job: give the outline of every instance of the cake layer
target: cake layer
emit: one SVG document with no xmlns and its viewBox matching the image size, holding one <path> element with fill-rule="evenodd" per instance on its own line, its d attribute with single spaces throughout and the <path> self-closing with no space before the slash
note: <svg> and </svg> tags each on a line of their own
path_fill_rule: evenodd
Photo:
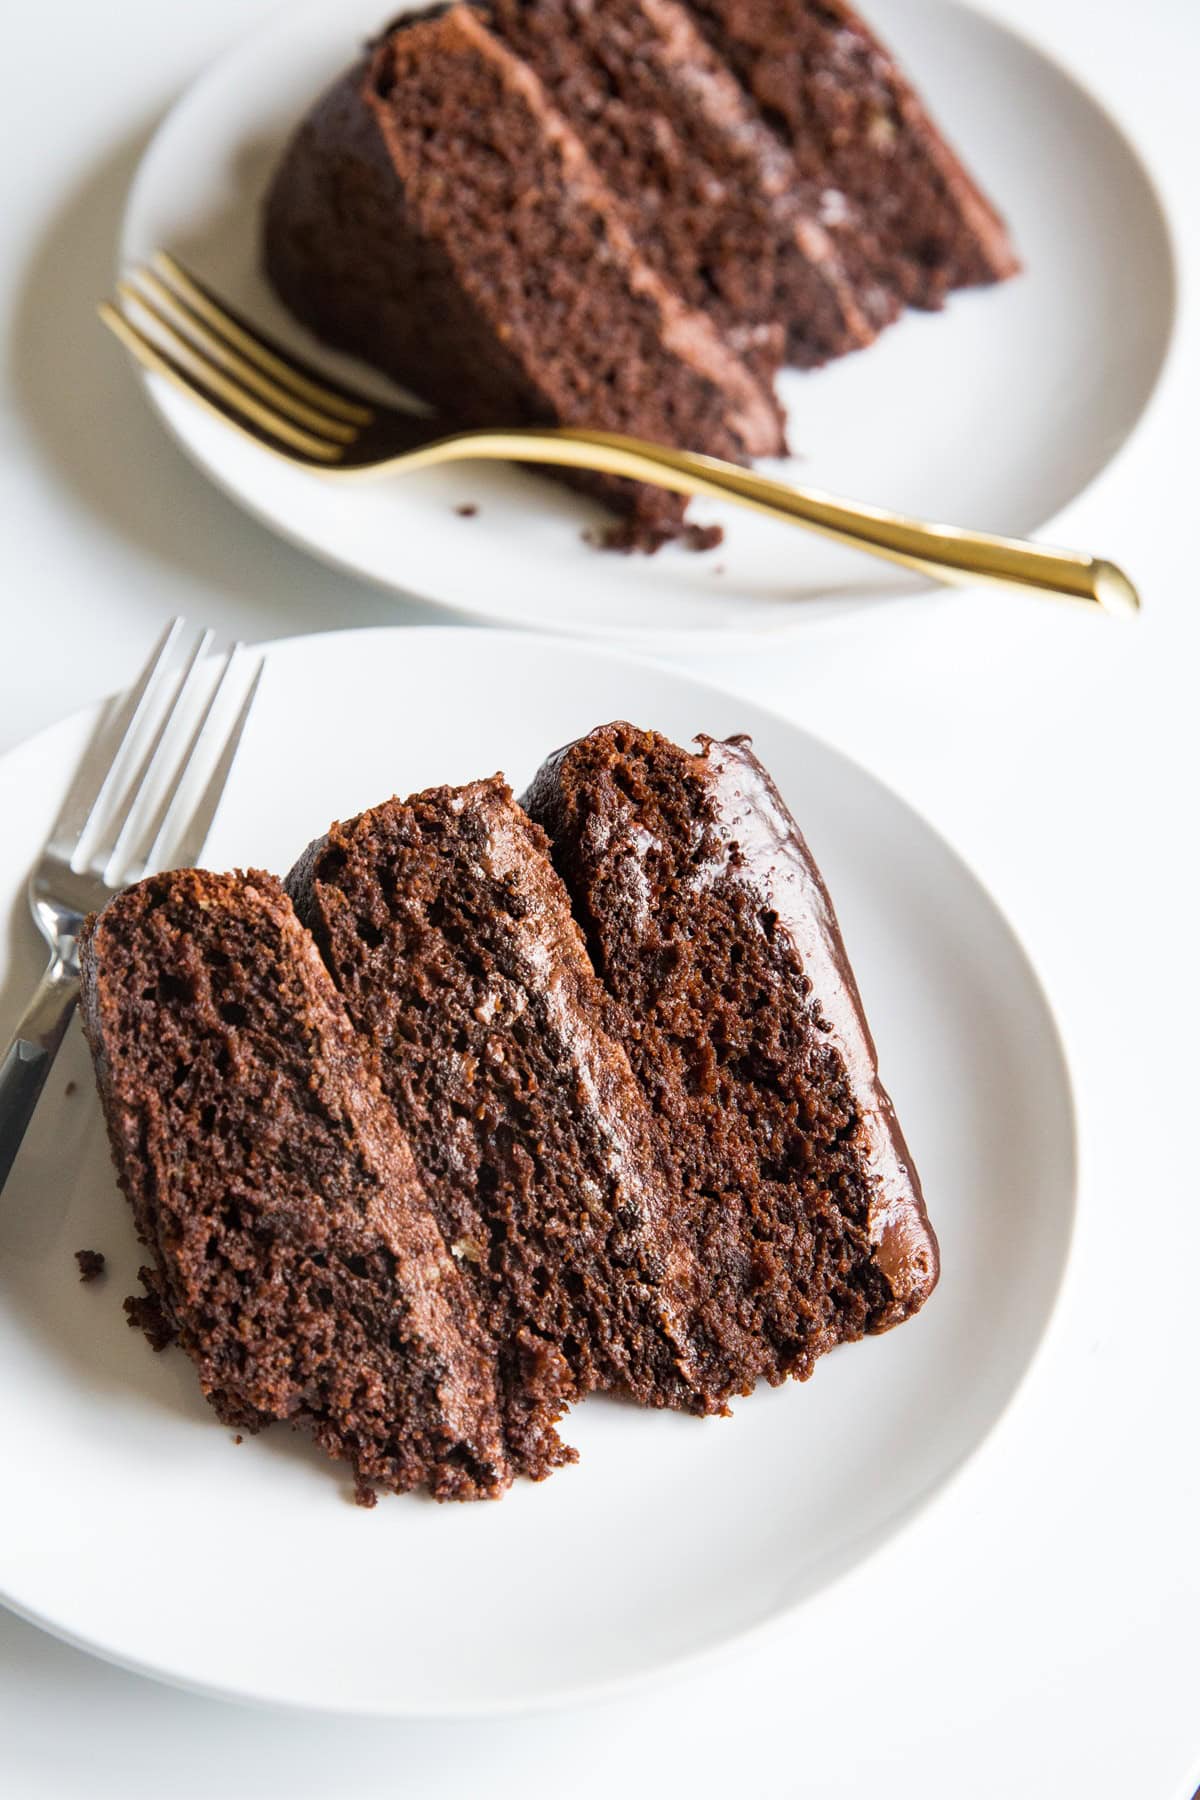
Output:
<svg viewBox="0 0 1200 1800">
<path fill-rule="evenodd" d="M 731 344 L 769 377 L 783 359 L 810 367 L 869 342 L 876 332 L 829 234 L 802 201 L 792 160 L 733 74 L 714 53 L 680 0 L 545 0 L 493 0 L 488 13 L 495 29 L 535 72 L 626 209 L 646 259 L 694 305 L 710 314 Z"/>
<path fill-rule="evenodd" d="M 623 214 L 585 150 L 529 68 L 499 41 L 470 7 L 454 5 L 436 15 L 399 21 L 362 65 L 341 80 L 300 126 L 271 190 L 265 221 L 266 270 L 285 303 L 324 339 L 367 358 L 461 425 L 564 423 L 621 431 L 734 459 L 783 449 L 777 404 L 704 314 L 692 308 L 642 258 Z M 599 476 L 570 476 L 630 519 L 625 541 L 649 549 L 682 529 L 684 501 L 661 490 Z"/>
<path fill-rule="evenodd" d="M 150 1299 L 130 1303 L 131 1321 L 147 1327 L 158 1346 L 175 1335 L 196 1366 L 205 1395 L 226 1424 L 254 1432 L 275 1419 L 303 1423 L 328 1453 L 352 1464 L 361 1501 L 426 1484 L 439 1499 L 495 1496 L 514 1472 L 500 1426 L 493 1358 L 467 1282 L 442 1243 L 408 1147 L 355 1038 L 335 988 L 277 880 L 258 872 L 221 876 L 185 870 L 150 878 L 118 896 L 84 928 L 81 944 L 82 1018 L 93 1057 L 117 1174 L 154 1264 L 141 1272 Z"/>
<path fill-rule="evenodd" d="M 745 89 L 794 154 L 799 171 L 818 197 L 819 216 L 840 248 L 849 243 L 862 254 L 879 284 L 912 305 L 937 308 L 951 288 L 1005 279 L 1020 268 L 1003 222 L 947 143 L 892 57 L 846 0 L 686 0 L 689 9 L 720 59 L 735 72 Z"/>
<path fill-rule="evenodd" d="M 518 1446 L 537 1426 L 527 1418 L 530 1391 L 570 1400 L 592 1389 L 622 1388 L 643 1404 L 707 1409 L 690 1376 L 684 1333 L 690 1262 L 664 1228 L 673 1203 L 670 1170 L 623 1049 L 604 1031 L 602 996 L 542 836 L 497 777 L 387 803 L 333 829 L 308 851 L 287 881 L 361 1033 L 374 1049 L 384 1087 L 413 1146 L 445 1240 L 475 1289 L 480 1313 L 489 1323 L 506 1383 L 506 1432 Z"/>
<path fill-rule="evenodd" d="M 687 753 L 656 734 L 620 724 L 599 729 L 548 760 L 523 803 L 547 832 L 598 973 L 611 998 L 610 1028 L 619 1036 L 682 1173 L 682 1202 L 675 1229 L 705 1276 L 704 1299 L 694 1322 L 696 1366 L 710 1395 L 745 1391 L 759 1375 L 773 1381 L 810 1372 L 816 1357 L 834 1344 L 894 1325 L 920 1307 L 937 1280 L 937 1250 L 914 1169 L 877 1072 L 875 1053 L 828 895 L 794 822 L 745 739 L 703 743 L 699 753 Z"/>
</svg>

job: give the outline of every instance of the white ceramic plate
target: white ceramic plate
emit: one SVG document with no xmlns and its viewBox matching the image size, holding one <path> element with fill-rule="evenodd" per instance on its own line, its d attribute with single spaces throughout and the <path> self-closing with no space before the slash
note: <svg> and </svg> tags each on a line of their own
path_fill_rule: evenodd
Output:
<svg viewBox="0 0 1200 1800">
<path fill-rule="evenodd" d="M 1010 220 L 1027 272 L 1001 287 L 957 295 L 941 316 L 911 314 L 867 351 L 814 374 L 784 376 L 795 480 L 925 517 L 1022 536 L 1060 512 L 1116 453 L 1142 412 L 1163 359 L 1171 325 L 1173 282 L 1169 240 L 1156 196 L 1136 156 L 1108 115 L 1064 72 L 1004 26 L 944 0 L 872 0 L 868 12 L 918 80 L 934 112 Z M 599 515 L 551 481 L 497 466 L 465 465 L 348 489 L 284 465 L 152 378 L 151 397 L 183 447 L 217 483 L 273 528 L 319 555 L 377 581 L 503 624 L 651 640 L 718 632 L 752 637 L 792 631 L 834 609 L 914 590 L 914 582 L 888 566 L 735 509 L 697 508 L 727 526 L 727 544 L 707 557 L 676 550 L 649 559 L 606 556 L 582 542 L 582 529 Z M 258 204 L 289 129 L 355 50 L 405 0 L 306 0 L 289 5 L 208 71 L 174 108 L 149 148 L 131 193 L 120 249 L 126 263 L 172 247 L 267 328 L 322 356 L 291 324 L 257 272 Z M 370 383 L 366 370 L 333 357 L 344 376 Z M 454 511 L 468 501 L 480 510 L 468 520 Z"/>
<path fill-rule="evenodd" d="M 558 1702 L 619 1688 L 765 1628 L 859 1562 L 923 1507 L 981 1442 L 1014 1392 L 1046 1327 L 1068 1253 L 1074 1194 L 1073 1102 L 1055 1030 L 1023 951 L 977 881 L 928 825 L 862 769 L 782 719 L 678 673 L 539 637 L 431 630 L 330 635 L 276 646 L 206 861 L 218 868 L 248 862 L 282 870 L 327 822 L 393 793 L 503 770 L 521 785 L 550 748 L 616 715 L 656 725 L 677 739 L 748 729 L 807 833 L 834 894 L 894 1097 L 921 1172 L 944 1256 L 941 1284 L 919 1317 L 886 1336 L 834 1352 L 807 1384 L 756 1393 L 729 1420 L 700 1422 L 592 1399 L 567 1421 L 581 1463 L 492 1504 L 442 1507 L 418 1498 L 386 1499 L 371 1513 L 350 1504 L 346 1474 L 280 1427 L 237 1447 L 203 1402 L 183 1354 L 154 1355 L 121 1317 L 140 1254 L 112 1179 L 85 1050 L 73 1027 L 0 1208 L 0 1598 L 47 1628 L 129 1666 L 211 1691 L 305 1707 L 400 1715 L 480 1713 Z M 39 967 L 20 886 L 90 726 L 81 716 L 45 733 L 0 761 L 0 900 L 9 924 L 0 953 L 0 1036 L 7 1030 Z M 80 1247 L 105 1253 L 107 1277 L 81 1287 L 72 1257 Z"/>
</svg>

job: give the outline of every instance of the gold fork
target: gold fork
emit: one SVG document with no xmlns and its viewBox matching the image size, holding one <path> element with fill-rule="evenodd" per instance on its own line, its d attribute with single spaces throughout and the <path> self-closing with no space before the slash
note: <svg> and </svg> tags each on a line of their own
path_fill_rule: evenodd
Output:
<svg viewBox="0 0 1200 1800">
<path fill-rule="evenodd" d="M 278 456 L 331 478 L 362 479 L 460 460 L 501 460 L 575 467 L 655 484 L 682 494 L 730 500 L 949 584 L 985 583 L 1085 600 L 1112 614 L 1134 614 L 1141 607 L 1136 588 L 1117 566 L 1103 559 L 941 524 L 932 524 L 788 484 L 722 460 L 609 432 L 579 428 L 521 427 L 444 433 L 437 420 L 406 413 L 355 393 L 269 339 L 172 257 L 160 251 L 118 285 L 118 304 L 101 304 L 100 317 L 140 362 Z"/>
</svg>

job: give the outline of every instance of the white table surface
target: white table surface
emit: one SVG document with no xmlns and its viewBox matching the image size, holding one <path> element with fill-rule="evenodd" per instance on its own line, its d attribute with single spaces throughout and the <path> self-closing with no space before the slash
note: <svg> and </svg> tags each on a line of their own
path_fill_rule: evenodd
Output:
<svg viewBox="0 0 1200 1800">
<path fill-rule="evenodd" d="M 1200 399 L 1199 0 L 993 0 L 993 10 L 1048 46 L 1099 93 L 1134 137 L 1162 187 L 1177 235 L 1184 281 L 1177 345 L 1146 422 L 1112 469 L 1045 534 L 1120 559 L 1141 581 L 1147 612 L 1130 627 L 1043 602 L 949 594 L 817 628 L 790 649 L 687 660 L 803 721 L 882 772 L 960 847 L 1011 914 L 1060 1010 L 1082 1107 L 1082 1217 L 1066 1295 L 1046 1348 L 1016 1405 L 972 1467 L 899 1542 L 802 1613 L 772 1646 L 631 1702 L 513 1723 L 414 1726 L 273 1715 L 181 1694 L 99 1663 L 0 1611 L 0 1793 L 22 1800 L 173 1795 L 185 1800 L 472 1794 L 892 1796 L 892 1800 L 1087 1796 L 1089 1800 L 1188 1800 L 1200 1776 L 1200 1335 L 1200 1216 L 1193 1144 L 1197 1119 L 1196 676 L 1200 661 L 1196 407 Z M 247 638 L 440 618 L 330 572 L 269 536 L 202 481 L 167 441 L 91 311 L 108 286 L 122 195 L 150 128 L 201 63 L 269 10 L 272 0 L 112 0 L 23 1 L 4 10 L 5 104 L 0 120 L 0 295 L 7 351 L 0 422 L 0 750 L 127 680 L 162 618 L 176 610 Z"/>
</svg>

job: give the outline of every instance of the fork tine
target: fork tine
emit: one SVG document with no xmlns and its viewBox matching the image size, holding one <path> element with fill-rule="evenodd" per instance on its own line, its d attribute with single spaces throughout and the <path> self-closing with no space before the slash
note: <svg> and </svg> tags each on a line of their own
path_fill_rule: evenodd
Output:
<svg viewBox="0 0 1200 1800">
<path fill-rule="evenodd" d="M 286 454 L 279 447 L 286 444 L 294 459 L 322 464 L 340 461 L 341 448 L 298 427 L 270 409 L 209 364 L 180 337 L 163 326 L 158 330 L 172 341 L 172 349 L 153 341 L 143 330 L 107 301 L 97 308 L 102 321 L 146 369 L 161 376 L 226 424 L 231 424 L 277 454 Z"/>
<path fill-rule="evenodd" d="M 343 387 L 264 336 L 166 252 L 158 251 L 151 257 L 151 266 L 180 300 L 268 374 L 288 386 L 302 398 L 350 423 L 365 425 L 371 422 L 375 412 L 366 399 Z"/>
<path fill-rule="evenodd" d="M 167 826 L 184 785 L 189 769 L 195 761 L 197 752 L 240 646 L 235 643 L 227 652 L 220 671 L 151 820 L 142 833 L 137 847 L 128 849 L 122 867 L 122 880 L 129 881 L 148 871 L 166 866 L 163 856 L 167 835 Z"/>
<path fill-rule="evenodd" d="M 122 301 L 134 301 L 161 327 L 171 327 L 217 367 L 291 419 L 321 435 L 341 443 L 353 443 L 360 429 L 313 406 L 264 374 L 193 315 L 151 271 L 139 267 L 130 280 L 118 283 L 118 293 Z"/>
<path fill-rule="evenodd" d="M 196 862 L 202 853 L 211 825 L 224 790 L 264 673 L 265 659 L 260 656 L 243 702 L 226 738 L 222 751 L 204 792 L 193 811 L 175 848 L 174 860 L 177 866 L 187 866 Z"/>
<path fill-rule="evenodd" d="M 133 687 L 106 710 L 84 756 L 46 842 L 49 851 L 70 861 L 93 818 L 99 817 L 126 751 L 132 748 L 141 729 L 143 711 L 151 690 L 156 688 L 184 623 L 178 616 L 170 622 L 159 639 Z"/>
<path fill-rule="evenodd" d="M 90 851 L 87 864 L 92 873 L 102 876 L 120 852 L 124 856 L 128 837 L 141 799 L 149 794 L 152 776 L 196 670 L 212 641 L 212 632 L 207 629 L 199 633 L 175 681 L 175 691 L 153 730 L 149 743 L 117 806 L 112 809 L 107 820 L 107 828 Z"/>
</svg>

